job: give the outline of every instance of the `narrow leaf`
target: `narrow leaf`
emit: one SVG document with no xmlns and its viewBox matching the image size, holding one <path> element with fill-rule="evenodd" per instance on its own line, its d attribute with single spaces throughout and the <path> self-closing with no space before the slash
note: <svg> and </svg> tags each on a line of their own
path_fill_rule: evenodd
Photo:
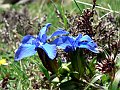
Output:
<svg viewBox="0 0 120 90">
<path fill-rule="evenodd" d="M 98 80 L 104 75 L 100 74 L 98 75 L 94 75 L 91 81 L 88 86 L 86 86 L 84 90 L 87 90 L 92 84 L 93 86 L 93 82 L 94 83 Z"/>
<path fill-rule="evenodd" d="M 118 87 L 118 85 L 120 81 L 120 70 L 118 70 L 115 75 L 115 77 L 110 90 L 119 90 Z"/>
</svg>

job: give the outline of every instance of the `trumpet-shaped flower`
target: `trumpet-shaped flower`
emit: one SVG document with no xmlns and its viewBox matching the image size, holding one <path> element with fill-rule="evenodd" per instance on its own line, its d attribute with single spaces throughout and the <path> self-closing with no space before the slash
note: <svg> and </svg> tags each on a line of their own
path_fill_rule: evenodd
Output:
<svg viewBox="0 0 120 90">
<path fill-rule="evenodd" d="M 55 36 L 64 35 L 64 34 L 68 34 L 68 32 L 62 29 L 59 29 L 52 34 L 51 36 L 47 36 L 46 31 L 47 33 L 48 29 L 51 25 L 50 23 L 47 23 L 40 31 L 36 39 L 35 37 L 31 35 L 27 35 L 23 37 L 21 44 L 17 50 L 15 54 L 15 61 L 17 61 L 24 58 L 25 57 L 31 56 L 35 54 L 37 52 L 37 48 L 39 48 L 43 49 L 50 59 L 54 59 L 56 56 L 56 51 L 57 53 L 56 46 L 55 44 L 51 44 L 47 43 L 47 40 Z"/>
<path fill-rule="evenodd" d="M 52 43 L 57 45 L 59 49 L 60 48 L 63 49 L 67 52 L 71 51 L 75 51 L 77 47 L 78 48 L 85 48 L 95 53 L 99 53 L 98 48 L 97 50 L 97 45 L 88 35 L 82 36 L 82 34 L 79 34 L 78 36 L 74 38 L 75 37 L 69 36 L 63 36 L 56 39 L 52 42 Z"/>
<path fill-rule="evenodd" d="M 78 47 L 81 48 L 85 48 L 95 53 L 99 53 L 97 44 L 87 35 L 83 36 L 78 42 Z"/>
</svg>

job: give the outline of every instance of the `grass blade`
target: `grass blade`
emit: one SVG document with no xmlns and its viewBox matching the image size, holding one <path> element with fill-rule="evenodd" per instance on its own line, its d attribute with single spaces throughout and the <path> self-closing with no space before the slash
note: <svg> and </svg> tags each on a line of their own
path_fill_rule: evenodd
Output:
<svg viewBox="0 0 120 90">
<path fill-rule="evenodd" d="M 120 81 L 120 70 L 118 70 L 115 75 L 115 77 L 111 87 L 110 90 L 119 90 L 118 87 L 118 85 Z"/>
<path fill-rule="evenodd" d="M 120 13 L 118 11 L 114 11 L 110 9 L 99 6 L 95 6 L 96 8 L 100 9 L 111 12 L 114 12 L 118 14 Z M 92 6 L 94 5 L 91 4 L 79 1 L 75 1 L 78 3 L 83 4 L 89 6 L 93 7 Z M 73 1 L 74 0 L 72 0 L 72 1 Z"/>
<path fill-rule="evenodd" d="M 93 83 L 94 83 L 100 79 L 103 75 L 101 74 L 97 75 L 94 75 L 90 83 L 88 83 L 88 84 L 85 88 L 84 90 L 86 90 L 92 85 L 93 87 Z"/>
</svg>

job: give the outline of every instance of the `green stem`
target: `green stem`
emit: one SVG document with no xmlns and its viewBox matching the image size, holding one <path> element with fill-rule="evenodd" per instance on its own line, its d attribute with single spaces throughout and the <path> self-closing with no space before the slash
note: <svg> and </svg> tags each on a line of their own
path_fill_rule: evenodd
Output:
<svg viewBox="0 0 120 90">
<path fill-rule="evenodd" d="M 84 58 L 84 56 L 82 50 L 78 49 L 77 52 L 78 53 L 77 58 L 78 56 L 77 61 L 78 67 L 79 71 L 78 71 L 80 75 L 80 77 L 84 77 L 86 64 L 84 63 L 86 62 Z"/>
<path fill-rule="evenodd" d="M 86 66 L 85 61 L 83 54 L 83 52 L 78 49 L 77 50 L 70 53 L 71 62 L 73 70 L 73 71 L 78 72 L 79 76 L 77 76 L 77 78 L 78 80 L 81 76 L 81 78 L 84 77 L 85 69 Z"/>
</svg>

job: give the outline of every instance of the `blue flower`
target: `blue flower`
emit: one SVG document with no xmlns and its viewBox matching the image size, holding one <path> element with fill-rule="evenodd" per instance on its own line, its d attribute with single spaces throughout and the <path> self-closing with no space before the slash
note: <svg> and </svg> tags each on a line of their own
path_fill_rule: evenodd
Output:
<svg viewBox="0 0 120 90">
<path fill-rule="evenodd" d="M 81 48 L 85 48 L 95 53 L 99 53 L 97 44 L 87 35 L 83 36 L 78 42 L 78 47 Z"/>
<path fill-rule="evenodd" d="M 56 46 L 55 44 L 51 44 L 47 43 L 47 40 L 54 37 L 55 36 L 60 36 L 66 34 L 68 34 L 68 32 L 62 29 L 59 29 L 54 32 L 51 36 L 47 36 L 46 33 L 48 30 L 48 28 L 52 25 L 49 23 L 47 23 L 40 31 L 36 39 L 35 37 L 31 35 L 27 35 L 23 37 L 21 44 L 17 50 L 15 54 L 15 61 L 17 61 L 23 59 L 25 57 L 31 56 L 35 54 L 37 52 L 37 48 L 39 48 L 43 49 L 50 59 L 54 59 L 56 56 L 57 51 Z"/>
<path fill-rule="evenodd" d="M 98 47 L 96 43 L 87 35 L 82 36 L 82 34 L 80 34 L 76 37 L 68 36 L 62 36 L 54 40 L 52 43 L 57 45 L 57 47 L 63 49 L 67 52 L 74 51 L 77 49 L 75 48 L 85 48 L 95 53 L 99 53 L 98 49 L 96 48 Z"/>
</svg>

